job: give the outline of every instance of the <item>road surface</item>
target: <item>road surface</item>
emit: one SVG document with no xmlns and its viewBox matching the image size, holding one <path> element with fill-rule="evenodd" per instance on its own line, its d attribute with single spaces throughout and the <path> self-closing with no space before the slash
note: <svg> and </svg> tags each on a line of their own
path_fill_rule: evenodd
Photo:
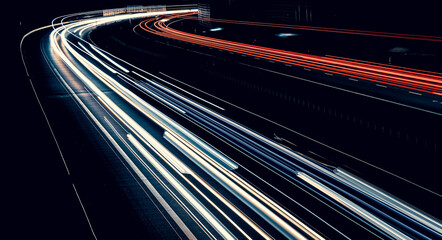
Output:
<svg viewBox="0 0 442 240">
<path fill-rule="evenodd" d="M 296 53 L 206 37 L 173 29 L 168 26 L 174 19 L 194 14 L 196 10 L 192 8 L 175 8 L 156 6 L 133 12 L 123 9 L 73 14 L 54 19 L 49 31 L 41 41 L 41 55 L 55 76 L 43 93 L 70 98 L 75 104 L 72 108 L 85 115 L 88 122 L 83 124 L 95 128 L 97 148 L 105 148 L 115 156 L 118 167 L 133 177 L 129 180 L 144 196 L 130 200 L 133 206 L 146 205 L 136 211 L 155 225 L 163 237 L 199 239 L 209 238 L 240 239 L 274 238 L 305 239 L 350 239 L 354 238 L 431 239 L 442 237 L 442 223 L 437 219 L 350 172 L 343 166 L 337 166 L 294 150 L 289 142 L 278 136 L 269 137 L 250 127 L 244 122 L 237 122 L 227 110 L 233 104 L 190 87 L 184 88 L 177 85 L 177 79 L 165 74 L 161 75 L 139 67 L 96 44 L 90 34 L 104 26 L 129 22 L 139 22 L 134 29 L 140 28 L 154 35 L 305 68 L 331 75 L 345 76 L 351 81 L 368 81 L 378 84 L 397 87 L 403 92 L 438 96 L 442 94 L 440 74 L 342 59 Z M 381 98 L 385 101 L 435 115 L 440 115 L 439 109 Z M 101 220 L 87 218 L 88 205 L 83 210 L 95 237 L 94 222 Z M 421 190 L 440 198 L 440 193 L 423 188 Z M 68 161 L 63 160 L 67 173 L 71 174 Z M 408 185 L 414 183 L 403 178 Z M 24 60 L 28 75 L 28 63 Z M 379 97 L 363 93 L 373 98 Z M 148 198 L 149 202 L 140 203 Z"/>
</svg>

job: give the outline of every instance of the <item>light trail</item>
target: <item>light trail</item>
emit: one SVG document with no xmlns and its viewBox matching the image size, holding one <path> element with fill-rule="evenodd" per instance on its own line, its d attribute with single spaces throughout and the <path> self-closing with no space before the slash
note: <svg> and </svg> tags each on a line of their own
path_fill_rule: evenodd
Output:
<svg viewBox="0 0 442 240">
<path fill-rule="evenodd" d="M 107 56 L 99 49 L 93 45 L 91 44 L 88 45 L 107 60 L 124 72 L 127 73 L 130 71 L 128 70 L 120 65 L 120 64 L 117 63 L 113 60 Z"/>
<path fill-rule="evenodd" d="M 210 164 L 212 161 L 205 160 L 198 152 L 197 150 L 171 134 L 167 134 L 167 138 L 181 151 L 209 174 L 216 180 L 230 191 L 242 201 L 257 212 L 259 213 L 276 228 L 283 232 L 283 233 L 287 238 L 291 238 L 292 235 L 297 239 L 306 239 L 303 235 L 291 227 L 263 204 L 247 192 L 257 192 L 258 191 L 244 181 L 238 182 L 240 179 L 234 174 L 215 164 Z M 281 214 L 284 214 L 286 219 L 291 219 L 292 223 L 305 232 L 309 233 L 309 235 L 315 239 L 324 239 L 304 224 L 297 219 L 286 212 L 284 212 L 279 209 L 273 208 Z M 255 194 L 255 197 L 260 197 L 260 200 L 266 202 L 270 206 L 274 206 L 277 205 L 269 200 L 271 199 L 264 199 L 262 195 Z M 242 188 L 237 184 L 241 182 Z M 236 184 L 233 180 L 236 180 Z M 247 191 L 243 189 L 247 189 Z"/>
<path fill-rule="evenodd" d="M 184 198 L 190 202 L 192 206 L 194 206 L 197 210 L 209 223 L 213 225 L 215 229 L 219 232 L 224 239 L 236 239 L 232 234 L 232 233 L 227 230 L 225 226 L 221 225 L 218 219 L 215 218 L 212 213 L 211 213 L 193 196 L 190 193 L 187 189 L 183 188 L 182 184 L 167 171 L 146 149 L 144 149 L 142 145 L 130 134 L 128 137 L 129 140 L 141 153 L 162 175 L 166 177 L 167 181 L 173 185 L 175 189 L 177 189 L 180 194 L 184 196 Z"/>
<path fill-rule="evenodd" d="M 92 20 L 95 28 L 110 21 L 119 21 L 134 17 L 122 15 L 103 19 L 86 20 L 80 23 L 68 25 L 55 29 L 50 36 L 51 47 L 56 54 L 85 85 L 96 95 L 99 102 L 105 107 L 132 133 L 127 136 L 128 140 L 154 168 L 186 201 L 190 203 L 199 214 L 225 239 L 235 239 L 232 234 L 196 197 L 183 187 L 179 180 L 170 173 L 153 155 L 148 152 L 134 136 L 138 138 L 161 158 L 164 162 L 175 170 L 177 174 L 189 174 L 193 175 L 192 171 L 172 154 L 131 117 L 114 101 L 105 93 L 77 65 L 79 64 L 116 93 L 157 124 L 165 129 L 168 133 L 172 133 L 189 143 L 193 150 L 211 164 L 212 168 L 216 166 L 219 170 L 232 174 L 230 171 L 237 168 L 236 164 L 183 128 L 120 84 L 110 75 L 103 70 L 108 70 L 112 74 L 116 74 L 118 69 L 126 73 L 125 68 L 114 61 L 109 61 L 108 56 L 103 56 L 98 49 L 93 48 L 102 57 L 117 68 L 113 68 L 100 59 L 83 44 L 79 41 L 77 47 L 69 38 L 70 30 L 80 28 L 85 31 L 90 31 L 91 22 Z M 316 239 L 323 239 L 319 235 L 293 216 L 289 217 L 291 222 L 301 228 L 305 233 L 299 232 L 274 212 L 276 204 L 271 202 L 263 203 L 254 197 L 262 198 L 262 194 L 258 195 L 258 190 L 254 190 L 243 181 L 238 182 L 239 178 L 235 176 L 236 182 L 229 180 L 228 186 L 248 197 L 243 202 L 250 206 L 266 220 L 273 222 L 272 225 L 288 238 L 306 239 L 303 234 L 312 235 Z M 226 201 L 223 202 L 238 215 L 259 234 L 266 238 L 271 238 L 247 217 Z M 192 214 L 194 219 L 211 235 L 210 230 L 188 209 L 187 211 Z M 82 56 L 83 53 L 104 67 L 102 71 L 99 66 Z M 236 224 L 236 228 L 246 236 L 248 236 Z M 215 208 L 224 216 L 228 216 L 218 208 Z M 266 208 L 269 203 L 273 210 Z M 254 193 L 246 193 L 245 188 Z M 282 207 L 277 207 L 280 215 Z M 218 196 L 219 200 L 225 197 Z M 289 216 L 286 211 L 283 215 Z M 220 178 L 227 180 L 226 176 Z M 210 199 L 205 198 L 210 204 Z M 220 180 L 220 184 L 226 184 Z"/>
<path fill-rule="evenodd" d="M 168 19 L 189 14 L 196 10 L 177 10 L 148 13 L 126 14 L 92 18 L 65 23 L 60 26 L 56 24 L 49 37 L 52 61 L 66 66 L 78 79 L 70 78 L 62 81 L 70 93 L 123 157 L 142 182 L 148 187 L 188 238 L 195 238 L 194 232 L 181 219 L 163 199 L 167 197 L 175 200 L 197 227 L 210 238 L 220 237 L 228 239 L 261 237 L 265 239 L 273 238 L 272 233 L 258 224 L 264 222 L 284 237 L 291 239 L 325 239 L 321 233 L 264 192 L 236 172 L 240 169 L 254 172 L 229 157 L 184 127 L 131 90 L 123 81 L 137 88 L 147 95 L 207 129 L 220 138 L 233 143 L 242 151 L 249 153 L 258 161 L 298 187 L 305 187 L 304 191 L 322 192 L 318 196 L 330 202 L 336 202 L 340 208 L 349 210 L 354 218 L 366 220 L 374 225 L 373 229 L 388 237 L 407 239 L 416 234 L 424 236 L 442 236 L 441 223 L 431 217 L 409 206 L 385 192 L 377 191 L 375 187 L 361 181 L 341 171 L 320 165 L 312 160 L 282 146 L 277 143 L 213 110 L 224 111 L 224 109 L 181 88 L 183 93 L 196 98 L 208 106 L 198 103 L 179 93 L 131 70 L 131 66 L 118 60 L 111 55 L 84 40 L 84 36 L 94 29 L 109 23 L 168 14 Z M 259 47 L 255 48 L 242 44 L 194 36 L 168 28 L 166 20 L 153 18 L 142 22 L 141 26 L 155 34 L 197 43 L 251 55 L 300 63 L 314 69 L 333 69 L 335 73 L 351 72 L 384 78 L 401 82 L 419 75 L 419 80 L 409 81 L 420 87 L 422 81 L 438 90 L 438 83 L 430 73 L 415 73 L 408 70 L 387 68 L 363 63 L 351 63 L 347 60 L 323 58 Z M 103 117 L 92 111 L 69 86 L 83 84 L 99 105 L 118 123 L 118 130 L 104 117 L 106 123 L 112 130 L 107 130 L 100 121 Z M 143 121 L 151 122 L 165 133 L 156 138 L 144 125 Z M 235 198 L 248 208 L 242 210 L 228 198 Z M 160 196 L 159 191 L 153 190 L 154 185 L 161 187 L 169 196 Z M 145 174 L 150 174 L 157 180 L 155 184 L 147 180 Z M 150 21 L 163 32 L 147 28 Z M 183 156 L 172 153 L 168 145 L 175 147 Z M 251 219 L 247 213 L 255 213 L 260 219 Z M 134 111 L 143 116 L 142 120 L 134 117 Z M 330 227 L 344 237 L 349 238 L 340 232 L 329 223 Z M 204 179 L 198 172 L 202 172 L 211 179 Z M 144 80 L 136 82 L 131 74 Z M 342 185 L 349 186 L 350 190 L 342 189 Z M 101 86 L 106 86 L 106 92 L 102 91 Z M 397 214 L 393 216 L 385 216 L 389 213 Z M 387 214 L 378 214 L 384 210 Z M 410 224 L 408 217 L 414 220 Z M 416 226 L 417 230 L 408 230 Z M 134 109 L 129 111 L 127 105 Z M 216 205 L 215 199 L 221 203 Z M 308 210 L 317 218 L 313 211 Z"/>
<path fill-rule="evenodd" d="M 253 150 L 258 158 L 273 168 L 286 170 L 279 170 L 282 174 L 286 174 L 290 178 L 297 174 L 296 169 L 310 172 L 315 171 L 327 178 L 330 178 L 342 183 L 342 179 L 336 176 L 333 172 L 309 159 L 293 152 L 237 123 L 224 117 L 219 114 L 196 103 L 190 103 L 192 107 L 187 106 L 183 103 L 192 101 L 170 90 L 165 90 L 164 86 L 160 86 L 156 82 L 148 89 L 155 92 L 155 96 L 163 96 L 157 100 L 167 98 L 166 93 L 173 95 L 176 100 L 172 102 L 181 108 L 186 110 L 186 116 L 199 123 L 209 129 L 215 134 L 226 139 L 226 141 L 234 142 L 236 147 L 243 149 L 243 151 L 249 152 Z M 354 211 L 363 218 L 367 218 L 367 214 L 363 214 L 359 211 Z M 356 185 L 343 181 L 359 191 L 361 191 Z M 406 213 L 406 215 L 415 219 L 415 213 Z M 433 229 L 440 232 L 440 227 L 432 225 Z M 302 167 L 301 165 L 292 163 L 297 161 L 307 166 Z M 281 155 L 291 156 L 291 161 Z M 428 226 L 428 222 L 420 221 L 423 225 Z M 398 206 L 394 204 L 393 208 L 398 209 Z M 148 82 L 153 83 L 151 80 L 145 78 Z M 154 90 L 154 85 L 159 88 Z M 192 158 L 188 152 L 186 155 Z M 177 101 L 179 98 L 183 102 Z M 179 144 L 175 142 L 175 147 Z M 350 198 L 355 198 L 352 194 Z M 160 89 L 164 90 L 161 93 Z M 183 147 L 178 148 L 182 149 Z"/>
<path fill-rule="evenodd" d="M 289 53 L 286 51 L 281 51 L 282 57 L 277 56 L 278 50 L 227 41 L 204 37 L 198 35 L 186 33 L 169 28 L 165 21 L 156 21 L 151 19 L 140 23 L 140 27 L 151 33 L 175 39 L 202 45 L 230 51 L 258 56 L 270 59 L 278 58 L 281 59 L 290 59 L 285 56 L 296 56 L 301 58 L 302 62 L 310 64 L 309 67 L 316 66 L 320 66 L 323 68 L 314 68 L 322 71 L 324 67 L 331 68 L 337 59 L 331 59 L 309 55 L 294 53 Z M 352 63 L 346 60 L 340 61 L 338 58 L 337 65 L 342 65 L 333 69 L 343 70 L 348 70 L 355 65 L 354 75 L 362 73 L 370 74 L 378 79 L 390 79 L 390 85 L 392 80 L 399 81 L 407 81 L 413 83 L 425 85 L 440 88 L 439 84 L 432 84 L 427 82 L 440 83 L 442 78 L 440 76 L 422 72 L 413 72 L 408 69 L 397 69 L 363 63 Z M 220 125 L 216 126 L 217 122 L 210 119 L 203 120 L 204 114 L 192 120 L 199 119 L 203 126 L 212 126 L 213 132 L 221 133 L 230 141 L 236 139 L 237 146 L 244 146 L 243 150 L 250 153 L 251 149 L 257 154 L 261 154 L 266 159 L 271 161 L 278 166 L 289 171 L 288 176 L 294 171 L 290 169 L 291 162 L 287 161 L 284 165 L 276 160 L 272 160 L 274 156 L 281 161 L 281 157 L 264 147 L 255 147 L 258 143 L 252 143 L 253 141 L 249 143 L 244 142 L 244 135 L 239 134 L 235 137 L 230 129 Z M 294 156 L 298 161 L 304 159 L 302 163 L 308 165 L 326 176 L 339 181 L 332 173 L 326 171 L 319 166 L 314 166 L 311 161 L 299 156 Z M 390 229 L 390 227 L 379 227 L 385 232 L 393 237 L 402 236 L 405 240 L 409 237 L 399 231 Z M 356 210 L 351 205 L 343 204 L 364 219 L 374 219 L 366 214 Z M 425 221 L 420 221 L 420 223 L 431 228 L 439 234 L 440 226 L 433 225 Z M 416 219 L 420 219 L 413 213 L 402 211 L 405 215 Z M 319 65 L 312 65 L 312 60 L 319 60 Z M 377 226 L 385 226 L 385 223 L 379 224 L 379 220 L 375 220 Z M 187 109 L 187 117 L 192 111 Z M 295 165 L 295 169 L 302 169 L 299 166 Z M 156 29 L 149 27 L 151 23 Z M 413 232 L 412 228 L 405 227 Z M 182 16 L 188 14 L 181 14 L 176 16 Z M 332 195 L 326 194 L 333 199 Z M 340 73 L 336 71 L 331 71 L 334 73 Z M 396 204 L 393 208 L 397 208 Z M 362 203 L 361 200 L 357 200 Z"/>
<path fill-rule="evenodd" d="M 396 239 L 401 239 L 409 240 L 413 239 L 394 228 L 384 222 L 367 211 L 359 206 L 350 201 L 338 193 L 317 181 L 308 175 L 299 171 L 296 175 L 302 179 L 310 184 L 336 201 L 344 205 L 352 211 L 356 212 L 365 219 L 389 234 L 391 236 Z"/>
<path fill-rule="evenodd" d="M 442 223 L 437 221 L 426 214 L 413 207 L 399 199 L 398 199 L 370 184 L 363 180 L 340 168 L 336 168 L 333 172 L 341 178 L 342 178 L 342 181 L 356 189 L 379 200 L 403 213 L 412 218 L 424 224 L 440 234 L 442 234 Z"/>
<path fill-rule="evenodd" d="M 178 40 L 210 47 L 266 59 L 279 62 L 340 75 L 367 80 L 377 83 L 381 83 L 389 85 L 438 95 L 442 95 L 442 76 L 439 74 L 434 74 L 430 72 L 411 69 L 388 67 L 384 65 L 375 64 L 347 59 L 313 55 L 294 52 L 259 46 L 235 42 L 202 36 L 185 32 L 170 28 L 168 23 L 158 20 L 150 19 L 144 21 L 139 24 L 140 28 L 150 33 Z M 169 18 L 169 20 L 188 16 L 190 14 L 180 14 Z"/>
<path fill-rule="evenodd" d="M 126 125 L 134 130 L 138 134 L 142 131 L 141 135 L 145 137 L 150 135 L 143 129 L 108 97 L 98 88 L 95 85 L 90 79 L 79 70 L 71 60 L 67 57 L 62 49 L 65 47 L 72 54 L 86 67 L 90 69 L 91 71 L 99 74 L 98 77 L 101 78 L 107 75 L 94 66 L 77 53 L 74 48 L 72 48 L 66 38 L 67 29 L 57 28 L 52 32 L 50 37 L 52 48 L 68 67 L 97 95 L 100 101 L 114 113 L 115 113 L 118 118 L 123 120 Z M 163 168 L 156 166 L 174 185 L 181 194 L 207 219 L 210 224 L 213 224 L 215 229 L 227 239 L 231 238 L 231 234 L 228 233 L 225 228 L 220 226 L 210 213 L 203 209 L 205 209 L 195 198 L 190 196 L 188 192 L 180 187 L 181 186 L 168 175 Z M 129 139 L 136 145 L 137 149 L 141 150 L 141 148 L 136 144 L 137 142 L 130 137 Z M 167 150 L 162 149 L 161 152 L 169 158 L 171 156 L 163 152 Z M 158 163 L 149 157 L 150 162 Z M 143 151 L 142 151 L 144 157 L 149 156 Z M 62 47 L 59 44 L 59 39 L 61 39 Z M 70 28 L 76 27 L 76 25 L 71 25 Z"/>
</svg>

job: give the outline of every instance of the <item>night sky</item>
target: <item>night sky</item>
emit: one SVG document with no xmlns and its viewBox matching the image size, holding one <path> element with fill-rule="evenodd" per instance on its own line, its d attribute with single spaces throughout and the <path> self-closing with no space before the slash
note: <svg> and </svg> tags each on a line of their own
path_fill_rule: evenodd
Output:
<svg viewBox="0 0 442 240">
<path fill-rule="evenodd" d="M 433 0 L 413 1 L 383 1 L 379 0 L 365 1 L 335 0 L 337 1 L 313 0 L 302 0 L 298 1 L 286 0 L 271 1 L 272 4 L 298 2 L 302 4 L 307 4 L 312 6 L 314 19 L 313 25 L 323 26 L 352 28 L 398 32 L 427 34 L 430 35 L 442 35 L 442 14 L 439 13 L 439 8 L 438 1 Z M 44 0 L 42 1 L 30 1 L 25 3 L 24 6 L 17 6 L 20 10 L 17 15 L 14 15 L 14 26 L 19 29 L 20 33 L 24 32 L 50 22 L 54 17 L 66 14 L 85 11 L 109 8 L 124 7 L 128 5 L 148 5 L 174 3 L 196 3 L 199 1 L 181 0 L 153 0 L 149 1 L 143 0 L 123 0 L 101 1 L 91 1 L 83 0 L 58 2 L 54 0 Z M 261 1 L 249 0 L 211 0 L 220 4 L 226 4 L 232 6 L 237 6 L 246 12 L 263 5 Z"/>
</svg>

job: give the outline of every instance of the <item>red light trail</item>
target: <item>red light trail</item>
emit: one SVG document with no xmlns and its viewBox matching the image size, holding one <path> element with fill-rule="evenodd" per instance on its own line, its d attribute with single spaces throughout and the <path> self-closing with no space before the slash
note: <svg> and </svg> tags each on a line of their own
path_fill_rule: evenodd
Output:
<svg viewBox="0 0 442 240">
<path fill-rule="evenodd" d="M 295 52 L 248 44 L 213 38 L 185 32 L 174 29 L 169 26 L 164 19 L 149 19 L 138 24 L 142 29 L 153 34 L 169 38 L 214 48 L 279 62 L 345 76 L 362 79 L 374 82 L 433 94 L 442 95 L 442 74 L 415 69 L 391 66 L 345 58 L 325 56 L 320 56 Z M 413 35 L 382 33 L 376 33 L 380 36 L 389 36 L 404 38 L 416 37 L 418 35 Z M 169 17 L 168 20 L 175 18 L 190 18 L 189 14 Z M 359 34 L 366 35 L 364 31 L 350 30 Z M 239 21 L 239 24 L 252 24 L 252 22 Z M 279 24 L 272 24 L 268 26 L 280 27 Z M 430 39 L 439 39 L 436 37 L 427 37 Z M 424 41 L 425 36 L 420 36 Z M 339 31 L 348 31 L 342 29 Z M 214 21 L 222 21 L 218 19 Z M 442 37 L 438 40 L 442 41 Z M 313 31 L 313 27 L 310 27 Z M 369 32 L 374 34 L 375 32 Z"/>
</svg>

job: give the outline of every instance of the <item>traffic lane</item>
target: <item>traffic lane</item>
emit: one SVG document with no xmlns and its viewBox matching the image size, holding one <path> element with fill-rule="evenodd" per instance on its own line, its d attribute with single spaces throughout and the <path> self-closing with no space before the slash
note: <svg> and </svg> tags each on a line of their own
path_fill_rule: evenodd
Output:
<svg viewBox="0 0 442 240">
<path fill-rule="evenodd" d="M 62 81 L 66 80 L 65 91 L 73 98 L 78 98 L 78 106 L 83 114 L 88 115 L 88 119 L 93 124 L 98 124 L 95 126 L 109 126 L 106 123 L 106 119 L 112 119 L 112 117 L 99 103 L 95 96 L 73 75 L 70 76 L 66 74 L 71 72 L 58 60 L 54 60 L 52 64 L 56 65 L 56 72 L 60 73 L 59 77 L 61 82 L 52 83 L 59 86 L 59 84 L 64 85 Z M 170 225 L 169 220 L 161 214 L 161 209 L 157 209 L 156 211 L 149 211 L 151 215 L 151 223 L 156 223 L 164 230 Z M 107 141 L 102 142 L 103 138 L 98 137 L 102 145 L 95 146 L 95 148 L 108 148 L 109 146 Z M 175 236 L 176 230 L 171 231 L 165 231 L 162 233 L 170 237 Z M 109 127 L 106 131 L 112 134 L 109 139 L 118 139 L 118 135 L 117 137 Z M 148 195 L 144 193 L 139 201 L 143 201 Z M 101 86 L 101 90 L 109 92 L 110 91 L 103 86 Z M 138 205 L 140 203 L 135 200 L 132 204 Z M 94 75 L 89 75 L 88 78 L 93 79 Z M 47 51 L 52 51 L 50 47 Z M 124 165 L 124 162 L 118 163 Z M 148 201 L 152 201 L 152 199 L 147 199 Z M 77 112 L 78 108 L 74 107 Z M 144 208 L 145 212 L 148 208 Z M 135 185 L 139 186 L 135 182 Z"/>
<path fill-rule="evenodd" d="M 97 90 L 95 86 L 92 85 L 92 84 L 88 82 L 89 83 L 87 83 L 90 88 L 92 88 L 95 93 L 96 93 L 101 90 Z M 108 96 L 104 96 L 100 94 L 100 99 L 104 99 L 109 97 Z M 115 109 L 113 110 L 117 112 L 120 112 Z M 112 104 L 108 103 L 109 104 L 111 105 Z M 106 101 L 107 103 L 107 100 Z"/>
<path fill-rule="evenodd" d="M 85 78 L 87 78 L 87 83 L 88 87 L 94 91 L 94 94 L 98 94 L 99 96 L 99 100 L 94 103 L 91 99 L 92 105 L 91 103 L 92 106 L 96 106 L 98 102 L 99 101 L 103 101 L 103 99 L 108 99 L 111 94 L 112 93 L 106 93 L 106 95 L 103 95 L 101 90 L 99 89 L 90 82 L 89 81 L 93 81 L 90 79 L 93 79 L 91 75 Z M 89 115 L 97 125 L 98 125 L 101 129 L 104 124 L 99 122 L 96 117 L 93 116 L 95 115 Z M 113 105 L 109 102 L 113 100 L 105 100 L 105 105 L 108 104 Z M 97 114 L 101 115 L 104 113 L 103 110 L 99 110 Z M 85 107 L 85 111 L 89 114 L 90 112 L 89 108 Z M 82 106 L 87 106 L 85 105 L 84 105 L 83 101 L 79 100 L 79 101 Z M 72 62 L 70 66 L 72 70 L 74 68 Z M 114 141 L 114 137 L 110 137 L 111 142 Z M 109 131 L 102 131 L 107 135 Z M 71 93 L 75 96 L 77 96 L 72 90 Z M 78 82 L 75 82 L 74 85 L 78 85 Z M 115 108 L 111 110 L 116 110 Z"/>
<path fill-rule="evenodd" d="M 403 84 L 407 84 L 408 88 L 417 87 L 421 89 L 425 87 L 432 93 L 437 93 L 437 84 L 440 80 L 437 75 L 428 74 L 428 72 L 419 72 L 419 70 L 393 68 L 390 66 L 370 64 L 363 62 L 340 58 L 332 58 L 312 55 L 285 51 L 258 46 L 239 43 L 200 36 L 201 35 L 191 34 L 175 30 L 169 27 L 170 22 L 167 26 L 164 20 L 159 20 L 154 23 L 155 28 L 163 32 L 161 32 L 146 28 L 149 21 L 139 25 L 145 30 L 153 33 L 178 39 L 223 49 L 236 52 L 240 49 L 244 50 L 246 54 L 258 54 L 258 51 L 266 53 L 265 58 L 271 57 L 280 61 L 286 61 L 288 60 L 295 61 L 294 64 L 306 64 L 314 68 L 324 68 L 332 72 L 337 71 L 342 73 L 355 74 L 360 78 L 369 77 L 371 81 L 381 82 L 385 80 L 394 85 L 398 84 L 404 86 Z M 420 80 L 420 82 L 410 80 L 409 78 L 416 80 Z M 336 65 L 339 68 L 329 68 Z M 313 63 L 319 63 L 313 65 Z"/>
<path fill-rule="evenodd" d="M 378 204 L 377 203 L 377 208 L 381 207 L 381 210 L 377 210 L 376 207 L 374 209 L 373 206 L 376 206 L 376 204 L 372 199 L 366 198 L 365 199 L 361 201 L 360 199 L 353 197 L 355 196 L 350 195 L 351 197 L 361 204 L 373 209 L 379 213 L 382 213 L 381 215 L 387 216 L 389 215 L 384 214 L 384 212 L 392 211 L 387 208 L 382 209 L 383 206 Z M 233 137 L 231 134 L 229 140 L 237 143 L 236 146 L 240 146 L 245 144 L 242 144 L 242 141 L 239 142 L 235 141 L 236 137 Z M 395 215 L 395 218 L 389 218 L 395 222 L 400 223 L 396 221 L 396 219 L 400 219 L 402 217 L 399 215 L 393 213 L 395 212 L 392 212 L 391 215 Z M 191 111 L 187 108 L 181 105 L 180 108 L 186 110 L 186 115 L 192 114 L 191 113 Z M 264 153 L 260 152 L 259 154 L 260 150 L 255 150 L 255 154 L 251 154 L 255 156 L 256 156 L 260 154 L 262 155 Z M 219 128 L 218 127 L 218 132 L 223 132 L 225 131 Z M 328 184 L 329 183 L 325 180 L 321 180 L 324 182 Z M 211 122 L 216 122 L 216 120 L 212 119 Z M 347 188 L 346 191 L 351 191 L 351 189 Z M 209 124 L 211 124 L 206 121 L 205 125 Z M 367 203 L 371 201 L 371 205 Z M 419 228 L 419 225 L 414 226 Z M 253 147 L 249 147 L 249 149 L 252 148 L 253 150 Z M 248 152 L 250 153 L 250 149 Z"/>
</svg>

